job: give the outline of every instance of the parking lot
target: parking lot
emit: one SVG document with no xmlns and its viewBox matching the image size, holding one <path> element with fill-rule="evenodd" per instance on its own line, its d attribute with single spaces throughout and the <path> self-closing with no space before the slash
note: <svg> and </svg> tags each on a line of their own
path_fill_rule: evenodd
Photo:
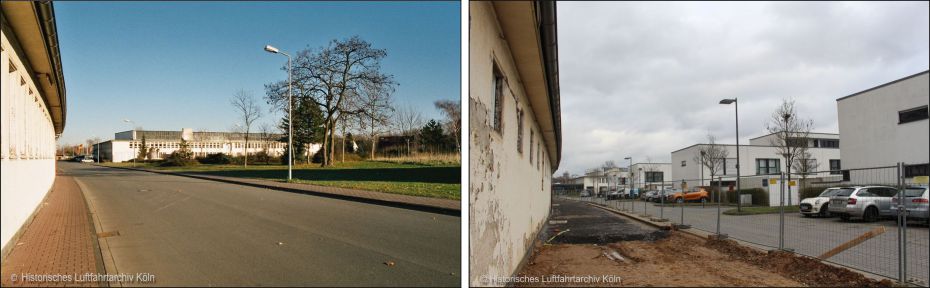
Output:
<svg viewBox="0 0 930 288">
<path fill-rule="evenodd" d="M 786 213 L 784 221 L 784 247 L 801 254 L 816 257 L 877 227 L 885 227 L 885 232 L 858 245 L 827 259 L 830 262 L 894 279 L 898 279 L 898 227 L 894 220 L 885 220 L 869 223 L 854 220 L 849 222 L 845 222 L 836 217 L 826 218 L 806 218 L 797 213 Z M 680 222 L 682 210 L 684 214 L 684 224 L 712 233 L 716 231 L 717 206 L 710 204 L 704 206 L 660 207 L 653 203 L 640 201 L 618 200 L 605 201 L 601 198 L 590 198 L 574 198 L 585 201 L 596 201 L 618 209 L 632 210 L 635 214 L 647 214 L 653 217 L 663 217 L 676 224 Z M 740 240 L 770 247 L 777 248 L 779 243 L 779 214 L 741 215 L 739 216 L 721 215 L 721 233 Z M 922 223 L 908 226 L 907 232 L 906 269 L 908 281 L 925 287 L 928 282 L 928 243 L 930 243 L 927 226 Z M 735 207 L 723 206 L 721 212 Z"/>
</svg>

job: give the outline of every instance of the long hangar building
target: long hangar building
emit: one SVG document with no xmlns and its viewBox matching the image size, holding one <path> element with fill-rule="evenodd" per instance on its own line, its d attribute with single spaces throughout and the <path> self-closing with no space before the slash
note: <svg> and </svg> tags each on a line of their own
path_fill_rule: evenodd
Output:
<svg viewBox="0 0 930 288">
<path fill-rule="evenodd" d="M 0 182 L 0 240 L 3 244 L 4 255 L 12 247 L 11 240 L 29 218 L 52 187 L 55 179 L 55 162 L 56 142 L 65 127 L 66 111 L 65 86 L 58 47 L 57 30 L 53 8 L 51 2 L 13 1 L 3 1 L 0 5 L 2 9 L 2 23 L 0 27 L 0 88 L 0 122 L 2 134 L 0 145 L 0 168 L 3 172 Z"/>
</svg>

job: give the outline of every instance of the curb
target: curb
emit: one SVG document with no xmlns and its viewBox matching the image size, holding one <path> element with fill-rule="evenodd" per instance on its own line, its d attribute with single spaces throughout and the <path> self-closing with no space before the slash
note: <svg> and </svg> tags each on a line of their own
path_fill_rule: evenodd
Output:
<svg viewBox="0 0 930 288">
<path fill-rule="evenodd" d="M 126 167 L 114 167 L 95 164 L 94 165 L 100 167 L 139 171 L 167 175 L 179 176 L 211 181 L 221 182 L 287 192 L 331 198 L 387 206 L 408 209 L 453 216 L 461 216 L 461 211 L 460 207 L 452 208 L 444 206 L 433 205 L 422 203 L 414 203 L 373 198 L 341 194 L 327 192 L 315 190 L 311 190 L 313 185 L 305 184 L 308 189 L 303 189 L 284 187 L 259 183 L 207 176 L 190 173 L 162 171 L 138 168 Z M 339 189 L 362 191 L 373 193 L 378 193 L 389 194 L 381 192 L 341 188 Z M 268 180 L 257 180 L 260 181 L 270 181 Z"/>
</svg>

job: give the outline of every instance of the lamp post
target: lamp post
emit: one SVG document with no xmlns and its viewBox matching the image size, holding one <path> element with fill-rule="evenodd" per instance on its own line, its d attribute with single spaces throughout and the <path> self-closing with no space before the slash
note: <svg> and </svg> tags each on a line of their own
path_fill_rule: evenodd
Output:
<svg viewBox="0 0 930 288">
<path fill-rule="evenodd" d="M 292 98 L 291 85 L 292 87 L 291 56 L 270 45 L 266 45 L 264 48 L 265 51 L 276 54 L 281 54 L 287 57 L 288 73 L 288 175 L 287 180 L 291 181 L 292 177 L 293 151 L 295 149 L 292 145 L 293 130 L 292 127 Z"/>
<path fill-rule="evenodd" d="M 135 129 L 136 123 L 129 119 L 124 119 L 123 121 L 131 124 L 131 126 L 133 134 L 132 141 L 135 141 Z M 138 153 L 136 152 L 138 148 L 134 144 L 133 147 L 133 157 L 132 155 L 133 167 L 137 166 L 136 165 L 136 160 Z"/>
<path fill-rule="evenodd" d="M 741 212 L 741 199 L 740 195 L 741 191 L 740 178 L 740 154 L 739 143 L 738 112 L 738 106 L 737 97 L 732 99 L 723 99 L 718 103 L 726 105 L 733 103 L 735 108 L 736 119 L 735 123 L 736 129 L 736 152 L 737 160 L 736 166 L 737 176 L 736 180 L 737 192 L 737 210 Z"/>
<path fill-rule="evenodd" d="M 629 160 L 628 171 L 629 176 L 630 180 L 629 182 L 630 184 L 630 189 L 629 194 L 632 198 L 632 194 L 634 187 L 635 189 L 635 182 L 632 180 L 636 179 L 633 177 L 632 162 L 632 158 L 630 155 L 629 157 L 625 157 L 624 160 Z"/>
</svg>

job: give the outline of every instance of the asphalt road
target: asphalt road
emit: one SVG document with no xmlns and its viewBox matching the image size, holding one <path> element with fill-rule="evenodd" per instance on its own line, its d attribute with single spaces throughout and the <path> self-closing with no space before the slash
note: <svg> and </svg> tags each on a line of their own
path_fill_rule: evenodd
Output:
<svg viewBox="0 0 930 288">
<path fill-rule="evenodd" d="M 801 254 L 816 257 L 877 227 L 885 227 L 884 233 L 828 259 L 831 262 L 895 279 L 898 277 L 898 225 L 892 220 L 885 220 L 869 223 L 854 220 L 849 222 L 842 221 L 836 217 L 826 218 L 806 218 L 797 213 L 785 213 L 784 247 L 792 249 Z M 779 214 L 762 214 L 741 216 L 721 215 L 721 233 L 740 240 L 770 247 L 778 247 Z M 926 225 L 909 225 L 907 232 L 907 278 L 923 286 L 928 285 L 928 261 L 930 261 L 930 234 Z M 630 210 L 637 214 L 648 214 L 654 217 L 662 216 L 675 223 L 679 223 L 681 219 L 682 207 L 658 207 L 654 204 L 638 201 L 633 205 L 629 202 L 607 201 L 607 206 Z M 684 215 L 684 223 L 690 225 L 694 228 L 714 233 L 717 226 L 717 207 L 709 203 L 704 209 L 700 206 L 687 206 L 683 209 Z M 735 207 L 722 206 L 721 211 L 725 211 Z M 597 199 L 598 203 L 604 203 L 603 199 Z"/>
<path fill-rule="evenodd" d="M 103 232 L 118 232 L 119 236 L 100 238 L 108 274 L 124 274 L 149 273 L 155 276 L 155 284 L 161 286 L 454 286 L 460 285 L 460 217 L 355 202 L 182 177 L 64 162 L 59 162 L 59 167 L 65 174 L 74 176 L 81 187 Z M 153 283 L 123 283 L 144 286 Z"/>
<path fill-rule="evenodd" d="M 560 234 L 552 239 L 551 243 L 584 244 L 603 244 L 621 241 L 652 240 L 663 238 L 667 236 L 668 232 L 638 222 L 605 210 L 581 202 L 555 198 L 553 202 L 552 211 L 549 220 L 550 235 Z"/>
</svg>

